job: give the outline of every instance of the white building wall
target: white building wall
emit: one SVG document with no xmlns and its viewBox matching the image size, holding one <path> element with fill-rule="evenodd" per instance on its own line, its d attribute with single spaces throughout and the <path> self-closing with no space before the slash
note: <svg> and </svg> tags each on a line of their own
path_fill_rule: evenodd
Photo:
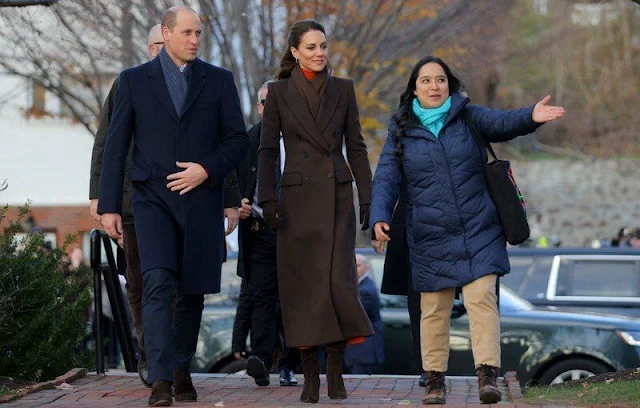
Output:
<svg viewBox="0 0 640 408">
<path fill-rule="evenodd" d="M 25 113 L 31 99 L 31 87 L 23 78 L 0 75 L 0 183 L 6 178 L 9 186 L 7 190 L 0 192 L 0 204 L 21 205 L 30 200 L 33 206 L 87 205 L 89 184 L 90 160 L 94 136 L 82 125 L 73 123 L 68 119 L 41 118 L 37 119 L 25 119 Z M 52 94 L 47 93 L 47 108 L 56 106 L 57 103 Z"/>
</svg>

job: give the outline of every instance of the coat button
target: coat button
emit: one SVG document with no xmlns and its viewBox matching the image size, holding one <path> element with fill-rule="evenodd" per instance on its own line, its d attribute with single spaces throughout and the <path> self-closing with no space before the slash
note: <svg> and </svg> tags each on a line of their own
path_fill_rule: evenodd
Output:
<svg viewBox="0 0 640 408">
<path fill-rule="evenodd" d="M 296 139 L 300 140 L 301 139 L 301 135 L 297 134 L 296 135 Z"/>
<path fill-rule="evenodd" d="M 327 175 L 328 178 L 332 178 L 333 177 L 333 173 L 331 172 L 330 171 Z"/>
<path fill-rule="evenodd" d="M 251 166 L 251 171 L 256 171 L 256 167 L 254 165 L 252 168 Z"/>
<path fill-rule="evenodd" d="M 306 181 L 309 181 L 311 177 L 308 175 L 306 175 L 302 178 Z"/>
<path fill-rule="evenodd" d="M 307 151 L 303 151 L 302 153 L 302 157 L 305 159 L 307 159 L 309 157 L 309 153 Z"/>
</svg>

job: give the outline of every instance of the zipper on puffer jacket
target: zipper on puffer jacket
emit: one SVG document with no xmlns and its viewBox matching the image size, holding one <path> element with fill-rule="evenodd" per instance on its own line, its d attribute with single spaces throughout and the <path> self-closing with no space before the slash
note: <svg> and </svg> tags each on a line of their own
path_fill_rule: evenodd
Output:
<svg viewBox="0 0 640 408">
<path fill-rule="evenodd" d="M 454 184 L 450 166 L 449 161 L 445 154 L 442 155 L 442 156 L 446 164 L 451 189 L 453 196 L 460 225 L 462 229 L 464 244 L 465 251 L 470 263 L 471 259 L 471 254 L 469 253 L 466 236 L 466 230 L 462 218 L 460 214 L 460 208 Z M 444 146 L 440 138 L 437 138 L 438 142 L 439 142 L 443 152 L 444 152 Z"/>
</svg>

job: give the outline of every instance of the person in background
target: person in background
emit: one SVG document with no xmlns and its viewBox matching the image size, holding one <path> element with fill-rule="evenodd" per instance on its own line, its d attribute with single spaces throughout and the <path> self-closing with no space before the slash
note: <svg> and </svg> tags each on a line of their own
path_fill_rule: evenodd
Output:
<svg viewBox="0 0 640 408">
<path fill-rule="evenodd" d="M 78 247 L 74 247 L 76 248 L 73 248 L 69 256 L 69 260 L 70 264 L 69 267 L 74 270 L 78 270 L 81 266 L 85 266 L 85 261 L 84 254 L 82 248 Z"/>
<path fill-rule="evenodd" d="M 238 275 L 243 278 L 234 327 L 233 345 L 235 353 L 242 353 L 246 344 L 247 332 L 251 331 L 251 353 L 247 365 L 247 373 L 254 378 L 257 385 L 262 386 L 269 385 L 269 371 L 273 363 L 274 350 L 278 344 L 281 351 L 278 366 L 281 386 L 294 386 L 298 384 L 293 371 L 299 362 L 299 350 L 286 347 L 286 339 L 278 330 L 280 317 L 278 309 L 277 231 L 266 223 L 263 217 L 263 210 L 258 203 L 257 197 L 262 185 L 257 178 L 258 154 L 261 130 L 261 122 L 257 122 L 248 132 L 250 143 L 249 152 L 238 168 L 239 182 L 243 198 L 240 210 Z M 258 91 L 257 111 L 262 116 L 268 91 L 269 81 L 262 85 Z M 285 163 L 283 150 L 281 166 Z"/>
<path fill-rule="evenodd" d="M 407 215 L 410 210 L 405 188 L 399 193 L 399 198 L 394 210 L 390 227 L 390 239 L 388 245 L 384 242 L 375 240 L 375 234 L 372 238 L 372 245 L 378 254 L 385 253 L 384 270 L 381 287 L 382 294 L 407 296 L 407 303 L 410 320 L 412 344 L 412 351 L 415 368 L 421 372 L 418 383 L 420 387 L 425 387 L 426 375 L 423 369 L 420 341 L 420 293 L 414 289 L 412 280 L 411 267 L 409 260 L 409 252 L 407 247 L 406 230 L 405 226 Z"/>
<path fill-rule="evenodd" d="M 363 343 L 347 345 L 344 357 L 344 361 L 346 372 L 353 374 L 374 374 L 378 366 L 385 362 L 383 331 L 383 326 L 380 313 L 380 300 L 377 288 L 374 281 L 370 275 L 371 267 L 369 260 L 362 254 L 356 254 L 357 276 L 358 274 L 360 299 L 365 310 L 374 329 L 375 334 L 367 338 Z"/>
</svg>

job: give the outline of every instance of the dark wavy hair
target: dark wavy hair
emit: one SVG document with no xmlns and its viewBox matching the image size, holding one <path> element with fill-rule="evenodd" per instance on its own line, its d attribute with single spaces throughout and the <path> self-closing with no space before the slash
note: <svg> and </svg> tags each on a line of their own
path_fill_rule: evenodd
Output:
<svg viewBox="0 0 640 408">
<path fill-rule="evenodd" d="M 297 21 L 291 28 L 287 40 L 287 49 L 281 60 L 279 69 L 275 76 L 276 80 L 284 79 L 290 77 L 292 71 L 296 65 L 296 60 L 291 51 L 291 47 L 298 48 L 300 44 L 302 36 L 308 32 L 316 30 L 321 32 L 326 35 L 324 27 L 319 23 L 317 21 L 308 19 L 306 20 Z"/>
<path fill-rule="evenodd" d="M 401 95 L 398 109 L 391 119 L 392 123 L 396 125 L 392 132 L 396 145 L 396 154 L 401 158 L 403 153 L 401 140 L 408 129 L 419 124 L 419 120 L 413 112 L 412 104 L 415 97 L 416 84 L 420 69 L 428 63 L 437 63 L 442 67 L 448 80 L 449 89 L 449 93 L 459 92 L 464 89 L 464 85 L 460 79 L 455 75 L 447 64 L 441 59 L 437 57 L 429 55 L 418 61 L 412 70 L 409 79 L 406 90 Z"/>
</svg>

